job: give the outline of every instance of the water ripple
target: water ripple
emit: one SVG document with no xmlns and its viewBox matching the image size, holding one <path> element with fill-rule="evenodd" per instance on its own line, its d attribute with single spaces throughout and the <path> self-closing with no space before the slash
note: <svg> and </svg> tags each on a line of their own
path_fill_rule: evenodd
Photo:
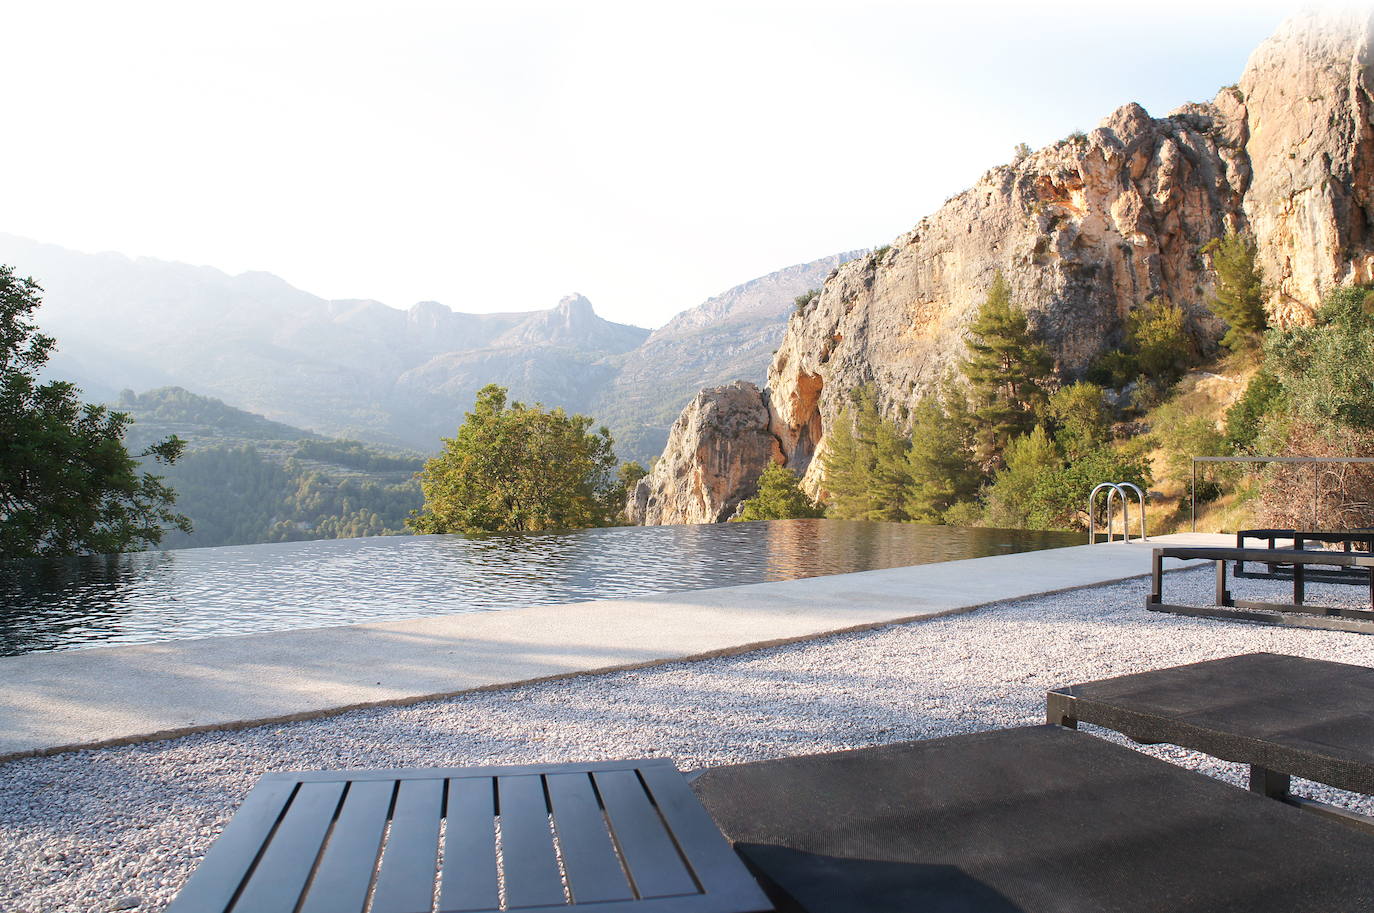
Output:
<svg viewBox="0 0 1374 913">
<path fill-rule="evenodd" d="M 0 655 L 273 631 L 632 596 L 869 570 L 1076 544 L 1081 539 L 1072 534 L 821 520 L 793 520 L 694 526 L 616 528 L 533 535 L 387 537 L 180 550 L 52 561 L 0 563 Z"/>
</svg>

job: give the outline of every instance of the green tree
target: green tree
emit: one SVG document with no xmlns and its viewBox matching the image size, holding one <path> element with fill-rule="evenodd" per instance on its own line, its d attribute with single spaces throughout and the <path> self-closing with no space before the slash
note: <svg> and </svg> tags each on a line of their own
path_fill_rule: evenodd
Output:
<svg viewBox="0 0 1374 913">
<path fill-rule="evenodd" d="M 1216 278 L 1215 297 L 1208 303 L 1214 313 L 1229 325 L 1221 344 L 1233 350 L 1252 349 L 1257 346 L 1268 321 L 1264 305 L 1265 292 L 1262 275 L 1256 261 L 1257 249 L 1253 235 L 1227 232 L 1222 238 L 1214 238 L 1202 248 L 1202 253 L 1210 255 Z"/>
<path fill-rule="evenodd" d="M 1226 443 L 1234 450 L 1241 453 L 1252 453 L 1267 416 L 1284 411 L 1286 405 L 1281 384 L 1273 374 L 1266 370 L 1261 370 L 1251 378 L 1243 394 L 1227 411 L 1225 418 L 1226 430 L 1225 435 Z"/>
<path fill-rule="evenodd" d="M 1033 487 L 1028 506 L 1028 527 L 1044 529 L 1087 529 L 1087 497 L 1094 487 L 1103 481 L 1130 482 L 1145 490 L 1150 482 L 1148 466 L 1141 456 L 1110 446 L 1101 446 L 1064 465 L 1061 469 L 1038 479 Z"/>
<path fill-rule="evenodd" d="M 828 430 L 824 439 L 825 445 L 821 458 L 823 463 L 825 486 L 830 515 L 840 519 L 858 519 L 866 514 L 872 501 L 869 485 L 872 463 L 872 440 L 863 436 L 861 416 L 870 405 L 863 399 L 871 394 L 864 388 L 851 392 L 850 403 L 841 410 L 833 427 Z"/>
<path fill-rule="evenodd" d="M 797 476 L 783 465 L 769 462 L 758 479 L 758 491 L 753 497 L 743 502 L 739 514 L 732 520 L 743 521 L 755 521 L 800 518 L 816 518 L 824 516 L 825 510 L 805 494 L 800 488 Z"/>
<path fill-rule="evenodd" d="M 1162 298 L 1155 297 L 1148 300 L 1130 312 L 1127 319 L 1129 349 L 1134 355 L 1138 371 L 1160 391 L 1172 386 L 1192 364 L 1194 357 L 1193 341 L 1186 328 L 1186 315 L 1180 307 Z"/>
<path fill-rule="evenodd" d="M 1294 413 L 1309 420 L 1338 424 L 1365 430 L 1374 429 L 1374 315 L 1374 292 L 1368 286 L 1350 286 L 1330 293 L 1317 315 L 1315 325 L 1268 333 L 1265 343 L 1265 365 L 1278 379 Z"/>
<path fill-rule="evenodd" d="M 590 431 L 592 418 L 508 401 L 506 389 L 491 383 L 477 392 L 476 403 L 453 439 L 445 439 L 442 454 L 428 461 L 419 477 L 426 504 L 406 524 L 420 533 L 495 531 L 531 531 L 602 526 L 614 523 L 620 507 L 612 504 L 617 462 L 607 428 Z"/>
<path fill-rule="evenodd" d="M 1187 327 L 1187 318 L 1183 309 L 1157 296 L 1131 309 L 1126 318 L 1126 334 L 1122 348 L 1105 352 L 1086 373 L 1085 380 L 1118 389 L 1134 381 L 1139 385 L 1148 404 L 1156 403 L 1196 360 L 1196 347 Z"/>
<path fill-rule="evenodd" d="M 850 404 L 843 409 L 835 424 L 826 437 L 827 444 L 823 459 L 830 514 L 836 518 L 893 521 L 907 520 L 904 508 L 905 491 L 909 483 L 906 455 L 909 442 L 896 423 L 880 414 L 872 388 L 865 386 L 852 391 Z"/>
<path fill-rule="evenodd" d="M 972 427 L 962 395 L 947 385 L 941 395 L 928 395 L 919 401 L 912 414 L 912 431 L 906 466 L 908 480 L 903 507 L 908 518 L 920 522 L 945 522 L 948 513 L 955 505 L 973 501 L 983 477 L 973 457 L 974 442 Z"/>
<path fill-rule="evenodd" d="M 1035 495 L 1044 478 L 1060 472 L 1064 465 L 1062 456 L 1044 427 L 1037 425 L 1030 434 L 1013 439 L 1005 451 L 1004 467 L 997 472 L 987 494 L 986 522 L 991 526 L 1005 528 L 1032 528 L 1032 515 L 1036 512 Z"/>
<path fill-rule="evenodd" d="M 122 442 L 130 416 L 98 405 L 82 404 L 77 387 L 62 381 L 39 382 L 37 376 L 55 346 L 54 338 L 38 333 L 30 315 L 41 303 L 39 286 L 31 279 L 17 279 L 11 266 L 0 266 L 0 558 L 119 552 L 158 544 L 169 526 L 189 531 L 189 521 L 172 510 L 176 494 L 157 476 L 141 471 L 139 459 L 130 455 Z M 163 463 L 175 462 L 184 444 L 174 436 L 154 444 L 139 455 Z"/>
<path fill-rule="evenodd" d="M 1087 382 L 1079 382 L 1060 389 L 1050 397 L 1047 412 L 1053 431 L 1053 437 L 1066 457 L 1072 461 L 1110 441 L 1113 410 L 1106 400 L 1105 391 L 1098 385 Z"/>
<path fill-rule="evenodd" d="M 1033 338 L 1024 312 L 1013 305 L 1008 284 L 999 272 L 971 327 L 966 343 L 969 354 L 961 369 L 972 387 L 973 415 L 977 430 L 977 452 L 979 461 L 986 467 L 1001 465 L 1001 455 L 1012 438 L 1031 430 L 1046 398 L 1042 383 L 1050 377 L 1052 362 L 1044 346 Z"/>
</svg>

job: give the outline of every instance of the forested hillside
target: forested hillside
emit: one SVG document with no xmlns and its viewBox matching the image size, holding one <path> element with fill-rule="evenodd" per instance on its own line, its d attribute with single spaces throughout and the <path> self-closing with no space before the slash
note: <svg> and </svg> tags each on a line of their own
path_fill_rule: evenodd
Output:
<svg viewBox="0 0 1374 913">
<path fill-rule="evenodd" d="M 171 386 L 138 395 L 125 390 L 115 407 L 136 420 L 127 438 L 129 449 L 137 454 L 150 442 L 174 433 L 187 442 L 186 452 L 174 465 L 158 467 L 158 472 L 177 493 L 177 509 L 192 520 L 193 533 L 170 532 L 162 546 L 176 548 L 393 534 L 402 532 L 407 515 L 422 504 L 421 492 L 413 477 L 423 464 L 423 455 L 323 437 L 234 408 L 220 401 Z"/>
</svg>

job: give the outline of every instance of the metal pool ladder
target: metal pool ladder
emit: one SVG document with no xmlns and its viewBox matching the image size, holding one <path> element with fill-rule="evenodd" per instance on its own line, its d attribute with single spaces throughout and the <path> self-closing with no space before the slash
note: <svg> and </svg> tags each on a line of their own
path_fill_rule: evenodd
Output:
<svg viewBox="0 0 1374 913">
<path fill-rule="evenodd" d="M 1133 490 L 1140 505 L 1140 541 L 1147 541 L 1144 491 L 1134 484 L 1127 481 L 1118 483 L 1102 483 L 1096 486 L 1089 495 L 1088 503 L 1089 521 L 1089 545 L 1096 543 L 1096 514 L 1095 510 L 1098 492 L 1106 490 L 1106 528 L 1107 542 L 1113 541 L 1113 520 L 1115 499 L 1120 496 L 1122 503 L 1122 541 L 1130 541 L 1130 500 L 1125 489 Z"/>
</svg>

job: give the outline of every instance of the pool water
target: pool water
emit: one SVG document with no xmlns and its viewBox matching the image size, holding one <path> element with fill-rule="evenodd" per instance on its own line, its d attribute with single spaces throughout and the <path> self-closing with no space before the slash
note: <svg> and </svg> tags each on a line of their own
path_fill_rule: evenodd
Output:
<svg viewBox="0 0 1374 913">
<path fill-rule="evenodd" d="M 853 572 L 1079 544 L 1082 537 L 1072 533 L 979 529 L 830 520 L 791 520 L 692 526 L 630 527 L 529 535 L 383 537 L 178 550 L 50 561 L 0 562 L 0 655 L 262 632 L 634 596 Z"/>
</svg>

